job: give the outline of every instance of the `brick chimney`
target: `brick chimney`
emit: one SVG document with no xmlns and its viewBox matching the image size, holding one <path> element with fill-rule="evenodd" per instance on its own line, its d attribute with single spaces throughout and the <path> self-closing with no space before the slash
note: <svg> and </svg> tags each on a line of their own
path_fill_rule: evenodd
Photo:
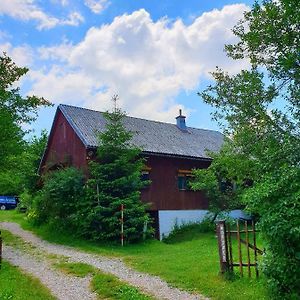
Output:
<svg viewBox="0 0 300 300">
<path fill-rule="evenodd" d="M 187 131 L 187 127 L 185 121 L 185 119 L 186 117 L 182 115 L 182 111 L 183 110 L 179 109 L 179 116 L 176 117 L 177 126 L 180 130 L 185 131 Z"/>
</svg>

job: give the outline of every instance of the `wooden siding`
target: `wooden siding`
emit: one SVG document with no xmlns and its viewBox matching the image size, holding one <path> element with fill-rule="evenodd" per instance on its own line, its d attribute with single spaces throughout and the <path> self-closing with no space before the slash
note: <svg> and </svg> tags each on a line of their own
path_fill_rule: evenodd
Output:
<svg viewBox="0 0 300 300">
<path fill-rule="evenodd" d="M 142 190 L 142 200 L 146 203 L 151 203 L 151 210 L 178 210 L 201 209 L 208 209 L 208 202 L 204 195 L 204 193 L 200 191 L 195 192 L 186 190 L 179 190 L 177 181 L 179 170 L 190 170 L 194 168 L 207 168 L 211 162 L 207 161 L 204 161 L 157 156 L 148 156 L 146 165 L 151 168 L 149 175 L 151 182 L 150 186 Z"/>
<path fill-rule="evenodd" d="M 60 166 L 73 166 L 87 170 L 87 160 L 86 149 L 84 145 L 68 122 L 60 111 L 58 109 L 51 131 L 47 147 L 42 164 L 41 173 L 47 172 L 50 169 L 55 168 Z"/>
</svg>

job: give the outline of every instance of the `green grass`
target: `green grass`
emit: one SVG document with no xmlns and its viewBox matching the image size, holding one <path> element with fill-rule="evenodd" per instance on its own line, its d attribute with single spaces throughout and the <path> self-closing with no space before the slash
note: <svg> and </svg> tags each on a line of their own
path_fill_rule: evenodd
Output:
<svg viewBox="0 0 300 300">
<path fill-rule="evenodd" d="M 85 251 L 110 256 L 122 257 L 127 264 L 138 270 L 158 276 L 167 281 L 172 285 L 187 290 L 197 292 L 216 299 L 231 299 L 235 300 L 250 299 L 269 299 L 266 291 L 266 287 L 263 276 L 258 280 L 246 277 L 234 276 L 229 280 L 219 275 L 219 261 L 217 244 L 217 240 L 214 233 L 200 233 L 195 229 L 174 237 L 166 243 L 153 240 L 136 245 L 128 245 L 124 247 L 113 245 L 89 242 L 70 235 L 51 230 L 46 225 L 38 228 L 33 227 L 24 220 L 24 215 L 21 215 L 14 211 L 0 212 L 0 220 L 14 221 L 20 223 L 23 228 L 31 230 L 43 238 L 51 242 L 72 246 Z"/>
<path fill-rule="evenodd" d="M 39 300 L 37 299 L 46 300 L 53 300 L 55 299 L 47 288 L 41 284 L 39 280 L 32 277 L 24 273 L 17 268 L 4 261 L 2 263 L 2 267 L 0 271 L 0 300 L 25 300 L 32 299 Z"/>
<path fill-rule="evenodd" d="M 59 263 L 54 263 L 54 267 L 64 272 L 64 273 L 74 275 L 78 277 L 85 277 L 90 274 L 94 274 L 95 272 L 95 268 L 94 268 L 90 265 L 84 263 L 80 263 L 62 262 L 57 262 Z"/>
<path fill-rule="evenodd" d="M 139 292 L 139 290 L 121 281 L 114 276 L 100 272 L 97 272 L 94 276 L 92 280 L 92 286 L 94 291 L 101 297 L 103 297 L 99 299 L 105 299 L 128 300 L 148 300 L 152 299 L 151 297 L 146 295 Z"/>
<path fill-rule="evenodd" d="M 36 247 L 28 243 L 27 243 L 21 238 L 12 234 L 10 231 L 6 230 L 1 230 L 2 235 L 2 239 L 5 240 L 5 244 L 9 246 L 11 246 L 17 249 L 23 249 L 29 251 L 35 249 L 36 249 Z"/>
</svg>

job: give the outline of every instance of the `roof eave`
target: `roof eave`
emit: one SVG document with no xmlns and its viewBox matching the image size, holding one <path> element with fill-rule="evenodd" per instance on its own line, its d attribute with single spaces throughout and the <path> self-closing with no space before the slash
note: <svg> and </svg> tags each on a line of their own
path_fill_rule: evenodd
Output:
<svg viewBox="0 0 300 300">
<path fill-rule="evenodd" d="M 206 161 L 210 162 L 214 159 L 208 157 L 204 157 L 192 156 L 176 154 L 169 153 L 165 153 L 146 151 L 142 151 L 142 155 L 149 156 L 158 156 L 174 158 L 188 159 L 193 160 Z M 88 145 L 87 148 L 88 149 L 97 149 L 97 146 L 92 145 Z"/>
<path fill-rule="evenodd" d="M 155 156 L 160 156 L 174 158 L 186 159 L 193 160 L 206 161 L 211 162 L 213 158 L 205 157 L 192 156 L 176 154 L 166 153 L 162 153 L 146 151 L 142 151 L 143 156 L 144 155 Z"/>
</svg>

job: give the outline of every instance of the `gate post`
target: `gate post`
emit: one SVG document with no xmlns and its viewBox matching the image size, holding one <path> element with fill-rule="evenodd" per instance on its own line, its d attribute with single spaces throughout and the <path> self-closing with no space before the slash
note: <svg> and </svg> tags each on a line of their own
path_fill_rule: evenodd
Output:
<svg viewBox="0 0 300 300">
<path fill-rule="evenodd" d="M 218 221 L 217 224 L 217 231 L 218 243 L 220 262 L 220 269 L 222 274 L 223 274 L 229 270 L 228 251 L 226 233 L 226 225 L 225 221 Z"/>
</svg>

